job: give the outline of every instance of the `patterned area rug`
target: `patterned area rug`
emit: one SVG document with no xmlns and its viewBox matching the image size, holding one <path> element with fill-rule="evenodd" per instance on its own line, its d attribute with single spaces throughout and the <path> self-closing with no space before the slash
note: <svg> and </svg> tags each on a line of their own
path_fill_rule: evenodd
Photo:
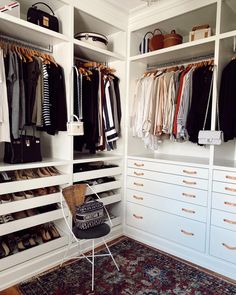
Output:
<svg viewBox="0 0 236 295">
<path fill-rule="evenodd" d="M 112 295 L 170 295 L 174 294 L 183 295 L 232 295 L 236 294 L 236 286 L 215 278 L 188 265 L 130 239 L 126 238 L 110 248 L 120 268 L 120 272 L 117 271 L 110 257 L 101 257 L 96 259 L 95 282 L 95 292 L 91 293 L 91 265 L 84 259 L 75 262 L 21 284 L 20 289 L 23 295 L 77 295 L 81 294 Z"/>
</svg>

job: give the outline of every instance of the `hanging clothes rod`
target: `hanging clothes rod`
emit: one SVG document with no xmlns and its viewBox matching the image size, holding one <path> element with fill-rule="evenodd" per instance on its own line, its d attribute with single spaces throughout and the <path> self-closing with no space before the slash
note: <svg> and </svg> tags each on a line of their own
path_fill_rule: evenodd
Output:
<svg viewBox="0 0 236 295">
<path fill-rule="evenodd" d="M 5 40 L 3 41 L 8 41 L 18 43 L 19 45 L 23 45 L 23 46 L 32 48 L 33 49 L 46 52 L 51 53 L 53 53 L 53 46 L 51 45 L 48 46 L 48 48 L 42 47 L 26 41 L 12 37 L 11 37 L 4 35 L 0 34 L 0 39 Z"/>
<path fill-rule="evenodd" d="M 161 69 L 162 68 L 181 65 L 197 62 L 198 62 L 206 60 L 212 59 L 214 58 L 214 54 L 210 54 L 208 55 L 200 56 L 186 59 L 178 60 L 177 60 L 173 62 L 166 63 L 154 65 L 151 66 L 147 65 L 147 70 Z"/>
</svg>

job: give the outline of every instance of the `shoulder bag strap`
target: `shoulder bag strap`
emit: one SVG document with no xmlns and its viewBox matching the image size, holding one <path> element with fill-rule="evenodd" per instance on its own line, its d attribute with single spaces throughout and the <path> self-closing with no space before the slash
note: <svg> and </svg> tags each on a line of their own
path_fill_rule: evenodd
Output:
<svg viewBox="0 0 236 295">
<path fill-rule="evenodd" d="M 45 3 L 43 2 L 38 2 L 32 5 L 33 9 L 34 7 L 35 9 L 37 4 L 41 4 L 47 6 L 54 16 L 55 14 L 51 7 Z"/>
</svg>

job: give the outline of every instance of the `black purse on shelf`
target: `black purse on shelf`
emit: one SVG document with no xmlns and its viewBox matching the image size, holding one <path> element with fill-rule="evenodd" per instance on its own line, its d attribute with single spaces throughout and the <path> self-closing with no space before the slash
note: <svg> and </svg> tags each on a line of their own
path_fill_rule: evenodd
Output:
<svg viewBox="0 0 236 295">
<path fill-rule="evenodd" d="M 59 22 L 50 6 L 43 2 L 38 2 L 34 4 L 29 8 L 27 14 L 27 21 L 36 24 L 45 28 L 47 28 L 56 32 L 59 32 Z M 50 14 L 42 10 L 38 9 L 36 5 L 37 5 L 40 4 L 47 6 L 49 8 L 53 15 Z"/>
<path fill-rule="evenodd" d="M 41 151 L 40 138 L 36 137 L 34 128 L 33 127 L 34 134 L 32 135 L 27 135 L 26 129 L 22 129 L 20 137 L 17 139 L 11 139 L 11 143 L 7 142 L 5 143 L 4 160 L 5 163 L 13 164 L 24 163 L 28 163 L 33 162 L 42 161 Z"/>
</svg>

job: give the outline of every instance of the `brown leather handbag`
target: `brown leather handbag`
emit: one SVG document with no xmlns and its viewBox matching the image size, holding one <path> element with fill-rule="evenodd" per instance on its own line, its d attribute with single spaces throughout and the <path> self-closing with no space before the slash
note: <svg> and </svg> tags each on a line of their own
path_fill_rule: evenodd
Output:
<svg viewBox="0 0 236 295">
<path fill-rule="evenodd" d="M 163 43 L 164 37 L 160 29 L 156 29 L 153 34 L 154 34 L 152 38 L 149 41 L 149 50 L 152 51 L 157 50 L 163 48 Z M 159 32 L 159 34 L 156 34 L 156 32 Z"/>
<path fill-rule="evenodd" d="M 163 44 L 164 42 L 164 48 L 172 46 L 179 44 L 181 44 L 183 39 L 181 35 L 178 34 L 177 35 L 175 30 L 172 30 L 170 34 L 168 34 L 164 35 L 164 39 Z"/>
</svg>

